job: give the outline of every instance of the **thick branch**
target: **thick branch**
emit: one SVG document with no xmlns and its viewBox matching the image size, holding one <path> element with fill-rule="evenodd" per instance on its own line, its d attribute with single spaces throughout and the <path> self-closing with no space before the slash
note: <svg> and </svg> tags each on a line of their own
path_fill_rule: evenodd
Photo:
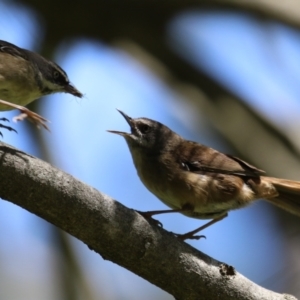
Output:
<svg viewBox="0 0 300 300">
<path fill-rule="evenodd" d="M 0 197 L 10 201 L 43 218 L 81 240 L 104 258 L 112 261 L 130 270 L 173 295 L 177 299 L 223 299 L 261 299 L 296 299 L 292 296 L 278 294 L 267 290 L 255 284 L 236 272 L 230 267 L 217 261 L 198 251 L 187 244 L 179 241 L 173 235 L 158 227 L 150 224 L 136 212 L 125 207 L 121 204 L 71 176 L 34 157 L 0 142 Z"/>
</svg>

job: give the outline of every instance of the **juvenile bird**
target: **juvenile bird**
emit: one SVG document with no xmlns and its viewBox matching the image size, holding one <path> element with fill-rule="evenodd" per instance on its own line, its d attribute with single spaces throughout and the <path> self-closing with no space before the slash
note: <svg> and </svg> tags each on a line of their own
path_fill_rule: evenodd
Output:
<svg viewBox="0 0 300 300">
<path fill-rule="evenodd" d="M 127 143 L 140 179 L 146 187 L 172 210 L 151 211 L 140 213 L 149 219 L 156 214 L 172 212 L 179 212 L 190 217 L 200 219 L 211 219 L 213 220 L 200 227 L 185 234 L 177 235 L 180 239 L 199 239 L 201 236 L 195 234 L 226 217 L 229 210 L 245 207 L 254 201 L 262 198 L 279 207 L 300 217 L 300 182 L 263 176 L 265 172 L 236 157 L 219 152 L 213 149 L 195 142 L 186 140 L 163 124 L 147 118 L 131 118 L 123 112 L 119 111 L 128 123 L 131 129 L 131 133 L 109 130 L 109 132 L 123 136 Z"/>
<path fill-rule="evenodd" d="M 45 123 L 47 120 L 24 107 L 24 106 L 41 97 L 52 93 L 63 92 L 71 94 L 77 97 L 83 96 L 70 82 L 66 73 L 55 63 L 47 59 L 36 53 L 19 47 L 6 41 L 0 40 L 0 111 L 18 109 L 23 113 L 19 116 L 14 118 L 16 120 L 22 120 L 26 117 L 38 125 L 48 128 Z M 12 129 L 9 127 L 1 124 L 2 128 Z M 6 120 L 4 117 L 2 120 Z"/>
</svg>

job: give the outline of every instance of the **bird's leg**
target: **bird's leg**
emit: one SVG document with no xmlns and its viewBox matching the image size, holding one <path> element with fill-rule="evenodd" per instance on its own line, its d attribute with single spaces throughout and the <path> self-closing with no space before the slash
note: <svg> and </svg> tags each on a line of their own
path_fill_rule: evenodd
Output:
<svg viewBox="0 0 300 300">
<path fill-rule="evenodd" d="M 48 120 L 36 113 L 30 110 L 25 107 L 5 101 L 0 99 L 0 104 L 3 104 L 13 108 L 17 109 L 21 111 L 21 114 L 13 118 L 13 119 L 15 122 L 25 120 L 23 119 L 27 118 L 37 126 L 37 127 L 42 126 L 49 131 L 50 131 L 47 125 L 46 126 L 46 122 L 50 122 Z"/>
<path fill-rule="evenodd" d="M 188 211 L 193 211 L 194 208 L 188 204 L 185 204 L 182 208 L 176 209 L 161 210 L 153 211 L 147 211 L 145 212 L 137 211 L 138 213 L 148 220 L 150 220 L 156 223 L 157 226 L 163 227 L 162 223 L 152 218 L 153 215 L 169 213 L 180 213 Z"/>
<path fill-rule="evenodd" d="M 228 216 L 227 212 L 218 217 L 199 227 L 194 230 L 191 231 L 184 234 L 178 234 L 174 233 L 175 236 L 179 239 L 183 241 L 187 239 L 194 239 L 198 240 L 201 238 L 207 238 L 203 235 L 194 235 L 197 233 L 218 222 Z M 145 218 L 145 219 L 150 220 L 156 223 L 156 225 L 163 227 L 162 223 L 152 218 L 153 215 L 169 213 L 180 213 L 188 211 L 192 211 L 193 209 L 190 205 L 186 205 L 179 209 L 164 210 L 150 211 L 143 212 L 139 211 L 136 211 Z"/>
<path fill-rule="evenodd" d="M 144 212 L 138 211 L 137 212 L 146 218 L 150 218 L 154 215 L 168 213 L 173 213 L 185 211 L 182 209 L 170 209 L 168 210 L 162 210 L 152 211 L 148 211 Z"/>
<path fill-rule="evenodd" d="M 21 107 L 23 108 L 18 108 L 21 112 L 22 113 L 17 116 L 13 117 L 13 121 L 17 122 L 18 121 L 22 121 L 26 118 L 33 123 L 38 127 L 42 126 L 43 127 L 50 132 L 50 130 L 48 126 L 45 123 L 50 121 L 40 115 L 30 110 L 25 107 Z"/>
<path fill-rule="evenodd" d="M 184 240 L 189 239 L 194 239 L 198 240 L 203 237 L 205 238 L 205 236 L 201 235 L 194 235 L 197 233 L 214 224 L 220 221 L 226 217 L 228 216 L 227 212 L 226 214 L 220 216 L 199 227 L 192 231 L 188 232 L 184 234 L 175 234 L 177 238 L 184 241 Z"/>
<path fill-rule="evenodd" d="M 181 212 L 185 210 L 186 209 L 169 209 L 171 210 L 166 210 L 148 211 L 144 212 L 136 210 L 136 212 L 137 212 L 141 215 L 146 219 L 156 223 L 157 226 L 163 227 L 162 223 L 161 222 L 154 219 L 151 217 L 154 215 L 168 213 L 172 213 Z"/>
</svg>

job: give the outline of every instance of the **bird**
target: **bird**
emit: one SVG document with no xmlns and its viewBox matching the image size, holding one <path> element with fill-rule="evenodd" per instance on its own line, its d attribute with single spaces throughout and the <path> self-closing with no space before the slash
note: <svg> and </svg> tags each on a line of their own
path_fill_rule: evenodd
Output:
<svg viewBox="0 0 300 300">
<path fill-rule="evenodd" d="M 41 97 L 52 93 L 63 92 L 68 93 L 80 98 L 84 95 L 74 87 L 70 82 L 66 73 L 58 64 L 45 58 L 39 54 L 26 49 L 21 48 L 13 44 L 6 41 L 0 40 L 0 111 L 5 111 L 15 109 L 21 110 L 21 115 L 15 117 L 14 120 L 19 121 L 27 117 L 37 125 L 41 125 L 47 129 L 46 119 L 24 107 L 24 106 Z M 1 124 L 0 127 L 15 130 L 10 127 Z M 7 118 L 2 118 L 1 121 L 7 121 Z"/>
<path fill-rule="evenodd" d="M 263 171 L 237 157 L 223 153 L 199 143 L 185 139 L 161 123 L 147 118 L 132 118 L 120 110 L 118 110 L 130 126 L 131 133 L 113 130 L 107 131 L 124 137 L 130 150 L 133 161 L 139 177 L 147 189 L 171 209 L 143 212 L 138 212 L 148 219 L 152 219 L 153 215 L 165 213 L 178 212 L 190 217 L 198 219 L 212 219 L 209 222 L 185 234 L 175 234 L 180 240 L 192 239 L 198 239 L 205 236 L 196 234 L 211 225 L 227 217 L 229 211 L 245 207 L 256 200 L 263 199 L 280 208 L 300 217 L 300 182 L 291 180 L 267 177 Z"/>
</svg>

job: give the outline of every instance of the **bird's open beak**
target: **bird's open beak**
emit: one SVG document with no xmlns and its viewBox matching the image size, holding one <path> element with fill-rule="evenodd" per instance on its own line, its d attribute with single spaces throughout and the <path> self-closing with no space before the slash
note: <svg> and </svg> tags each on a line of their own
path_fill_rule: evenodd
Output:
<svg viewBox="0 0 300 300">
<path fill-rule="evenodd" d="M 119 113 L 123 116 L 129 125 L 132 130 L 133 123 L 132 125 L 132 118 L 130 117 L 126 114 L 120 110 L 117 109 Z M 127 136 L 131 134 L 129 133 L 119 131 L 111 130 L 107 130 L 108 132 L 116 134 L 123 136 Z"/>
<path fill-rule="evenodd" d="M 64 89 L 65 92 L 73 95 L 77 97 L 82 98 L 83 94 L 74 87 L 73 85 L 69 84 L 65 86 Z"/>
</svg>

